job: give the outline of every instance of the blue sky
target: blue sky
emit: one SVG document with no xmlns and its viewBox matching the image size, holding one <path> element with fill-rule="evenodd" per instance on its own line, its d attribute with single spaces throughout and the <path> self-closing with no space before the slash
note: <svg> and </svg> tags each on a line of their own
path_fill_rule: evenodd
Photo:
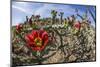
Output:
<svg viewBox="0 0 100 67">
<path fill-rule="evenodd" d="M 64 17 L 66 17 L 70 16 L 74 14 L 75 15 L 76 14 L 75 9 L 77 8 L 80 15 L 83 15 L 84 14 L 86 10 L 86 6 L 79 5 L 75 5 L 65 4 L 67 5 L 63 4 L 53 4 L 49 3 L 51 4 L 46 3 L 42 3 L 30 2 L 17 2 L 13 1 L 12 4 L 12 25 L 16 25 L 20 23 L 23 23 L 25 21 L 25 17 L 28 16 L 29 18 L 32 14 L 36 15 L 40 14 L 41 16 L 41 18 L 46 17 L 51 17 L 51 13 L 50 15 L 52 9 L 53 10 L 57 10 L 59 14 L 59 12 L 64 12 Z M 92 18 L 90 14 L 88 12 L 88 16 L 92 23 L 92 25 L 96 26 L 95 25 L 95 23 Z M 93 12 L 94 16 L 95 14 L 94 6 L 90 6 L 90 8 Z M 78 19 L 80 20 L 79 17 Z"/>
</svg>

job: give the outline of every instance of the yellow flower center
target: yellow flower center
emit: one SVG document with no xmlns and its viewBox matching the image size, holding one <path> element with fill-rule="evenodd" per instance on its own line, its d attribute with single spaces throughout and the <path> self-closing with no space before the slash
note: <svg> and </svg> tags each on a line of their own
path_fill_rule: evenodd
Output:
<svg viewBox="0 0 100 67">
<path fill-rule="evenodd" d="M 37 46 L 41 47 L 42 45 L 42 39 L 40 37 L 37 37 L 37 39 L 36 37 L 34 41 L 36 45 Z"/>
</svg>

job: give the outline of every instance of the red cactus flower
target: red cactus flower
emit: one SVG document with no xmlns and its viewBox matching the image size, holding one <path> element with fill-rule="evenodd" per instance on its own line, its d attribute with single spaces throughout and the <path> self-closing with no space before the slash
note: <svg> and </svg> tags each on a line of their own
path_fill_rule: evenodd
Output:
<svg viewBox="0 0 100 67">
<path fill-rule="evenodd" d="M 33 30 L 31 33 L 25 36 L 25 41 L 26 39 L 27 45 L 28 47 L 35 51 L 42 51 L 46 46 L 48 42 L 48 33 L 46 31 L 42 30 Z"/>
<path fill-rule="evenodd" d="M 76 29 L 80 29 L 81 25 L 80 22 L 76 22 L 74 25 L 74 26 Z"/>
<path fill-rule="evenodd" d="M 21 23 L 20 25 L 19 23 L 16 27 L 16 31 L 19 32 L 21 31 L 22 27 Z"/>
</svg>

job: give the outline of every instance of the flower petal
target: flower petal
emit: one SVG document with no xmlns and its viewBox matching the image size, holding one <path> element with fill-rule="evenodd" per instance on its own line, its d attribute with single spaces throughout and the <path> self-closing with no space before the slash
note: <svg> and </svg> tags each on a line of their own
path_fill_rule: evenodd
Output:
<svg viewBox="0 0 100 67">
<path fill-rule="evenodd" d="M 33 37 L 34 35 L 34 40 L 37 36 L 38 38 L 38 31 L 37 30 L 33 30 L 31 34 L 32 34 Z"/>
<path fill-rule="evenodd" d="M 44 40 L 48 40 L 48 35 L 46 31 L 42 34 L 42 39 Z"/>
</svg>

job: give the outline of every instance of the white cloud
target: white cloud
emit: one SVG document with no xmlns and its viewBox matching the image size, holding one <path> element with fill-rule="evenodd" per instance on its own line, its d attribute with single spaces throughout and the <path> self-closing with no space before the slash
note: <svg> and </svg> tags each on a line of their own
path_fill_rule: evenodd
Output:
<svg viewBox="0 0 100 67">
<path fill-rule="evenodd" d="M 46 4 L 44 4 L 44 5 L 37 9 L 34 13 L 35 15 L 39 15 L 38 14 L 42 16 L 46 15 L 50 15 L 46 13 L 48 13 L 48 12 L 51 8 L 51 6 Z"/>
<path fill-rule="evenodd" d="M 12 5 L 12 8 L 14 8 L 26 13 L 27 13 L 25 9 L 24 11 L 24 9 L 17 6 Z"/>
<path fill-rule="evenodd" d="M 14 5 L 12 5 L 12 8 L 14 8 L 18 10 L 27 14 L 32 14 L 30 12 L 25 9 L 22 8 Z"/>
</svg>

